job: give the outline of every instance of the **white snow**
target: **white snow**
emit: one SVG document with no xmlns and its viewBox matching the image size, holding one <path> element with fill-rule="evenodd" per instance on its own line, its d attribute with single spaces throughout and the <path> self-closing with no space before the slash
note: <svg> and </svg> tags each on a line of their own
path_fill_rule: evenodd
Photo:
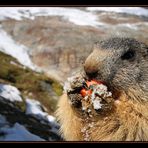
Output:
<svg viewBox="0 0 148 148">
<path fill-rule="evenodd" d="M 123 23 L 125 24 L 120 24 L 115 27 L 125 27 L 129 28 L 133 30 L 138 30 L 139 27 L 135 24 Z"/>
<path fill-rule="evenodd" d="M 10 61 L 10 64 L 17 66 L 19 65 L 15 62 L 13 61 L 12 61 Z"/>
<path fill-rule="evenodd" d="M 99 25 L 102 26 L 106 25 L 105 24 L 101 22 L 99 22 L 99 17 L 94 14 L 93 11 L 100 11 L 109 12 L 124 13 L 131 14 L 141 16 L 148 16 L 148 10 L 143 8 L 137 7 L 86 7 L 86 10 L 80 10 L 76 8 L 72 8 L 56 7 L 1 7 L 0 10 L 0 20 L 13 19 L 20 21 L 24 19 L 25 18 L 34 20 L 36 16 L 60 16 L 77 25 L 87 25 L 95 27 Z M 89 11 L 86 11 L 87 10 Z"/>
<path fill-rule="evenodd" d="M 58 134 L 58 129 L 59 125 L 56 121 L 55 117 L 52 116 L 47 113 L 48 112 L 43 111 L 43 107 L 41 106 L 40 102 L 37 101 L 32 99 L 26 99 L 26 106 L 27 104 L 26 110 L 26 114 L 32 115 L 39 119 L 41 123 L 45 123 L 43 122 L 46 121 L 50 124 L 52 128 L 51 131 L 57 134 Z"/>
<path fill-rule="evenodd" d="M 15 87 L 10 85 L 2 84 L 0 84 L 0 96 L 1 96 L 8 100 L 13 102 L 14 101 L 20 101 L 18 102 L 22 101 L 21 94 L 19 90 Z"/>
<path fill-rule="evenodd" d="M 17 20 L 21 20 L 25 18 L 32 19 L 33 19 L 37 16 L 59 16 L 63 17 L 73 23 L 77 25 L 88 25 L 93 26 L 102 25 L 104 24 L 96 20 L 98 19 L 96 15 L 91 12 L 88 12 L 84 10 L 80 10 L 76 8 L 72 8 L 56 7 L 1 7 L 0 10 L 0 20 L 4 20 L 9 18 Z M 130 14 L 139 15 L 148 16 L 148 10 L 143 8 L 137 7 L 87 7 L 86 9 L 90 11 L 102 11 L 122 13 L 126 13 Z"/>
<path fill-rule="evenodd" d="M 97 16 L 91 13 L 92 12 L 88 12 L 81 10 L 80 10 L 73 8 L 55 7 L 1 7 L 0 10 L 0 20 L 4 20 L 10 18 L 17 20 L 21 20 L 25 18 L 32 19 L 33 19 L 37 16 L 60 16 L 64 18 L 77 25 L 88 25 L 92 26 L 103 25 L 102 23 L 97 22 Z"/>
<path fill-rule="evenodd" d="M 26 99 L 26 103 L 27 107 L 26 110 L 26 114 L 27 114 L 33 115 L 39 118 L 40 119 L 44 119 L 48 121 L 49 122 L 55 122 L 55 117 L 54 117 L 50 115 L 46 112 L 44 112 L 42 107 L 40 103 L 41 102 L 35 101 L 37 100 Z"/>
<path fill-rule="evenodd" d="M 148 17 L 148 10 L 143 8 L 137 7 L 87 7 L 87 10 L 92 11 L 101 11 L 110 12 L 123 13 L 132 14 L 133 15 L 144 16 Z"/>
<path fill-rule="evenodd" d="M 2 133 L 2 135 L 0 137 L 0 141 L 45 141 L 45 140 L 36 135 L 35 135 L 31 133 L 22 125 L 16 122 L 13 126 L 14 127 L 10 126 L 10 124 L 3 115 L 0 114 L 0 133 Z M 45 112 L 42 110 L 42 106 L 41 105 L 38 101 L 28 99 L 26 100 L 27 106 L 26 114 L 34 115 L 34 116 L 40 120 L 40 122 L 44 124 L 46 122 L 42 122 L 46 120 L 50 124 L 52 128 L 50 130 L 53 132 L 58 134 L 58 127 L 59 129 L 57 122 L 56 122 L 54 117 L 49 115 Z M 50 137 L 49 138 L 49 140 L 52 140 Z"/>
<path fill-rule="evenodd" d="M 1 27 L 0 25 L 0 51 L 1 51 L 7 54 L 12 56 L 18 60 L 21 64 L 30 68 L 34 70 L 36 69 L 35 65 L 31 62 L 30 58 L 27 52 L 28 50 L 28 48 L 23 45 L 21 45 L 15 42 L 11 37 L 11 36 L 6 33 Z"/>
<path fill-rule="evenodd" d="M 2 127 L 0 130 L 1 133 L 2 131 L 5 135 L 0 137 L 0 141 L 45 141 L 44 139 L 40 138 L 40 137 L 33 134 L 28 131 L 24 126 L 19 124 L 20 123 L 15 123 L 13 127 Z"/>
</svg>

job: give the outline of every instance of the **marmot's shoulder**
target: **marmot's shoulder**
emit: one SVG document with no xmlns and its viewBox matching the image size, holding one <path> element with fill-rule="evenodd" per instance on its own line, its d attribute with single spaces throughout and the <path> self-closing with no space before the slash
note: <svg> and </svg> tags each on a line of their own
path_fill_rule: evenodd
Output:
<svg viewBox="0 0 148 148">
<path fill-rule="evenodd" d="M 92 118 L 90 122 L 85 122 L 88 121 L 83 119 L 85 118 L 81 118 L 81 115 L 78 115 L 77 111 L 71 106 L 69 102 L 69 98 L 64 94 L 60 99 L 59 103 L 58 104 L 57 116 L 60 124 L 61 125 L 60 132 L 63 137 L 66 141 L 142 141 L 147 141 L 148 139 L 148 133 L 147 129 L 148 125 L 148 107 L 147 109 L 148 104 L 140 106 L 138 104 L 133 104 L 133 102 L 127 101 L 126 103 L 126 95 L 121 97 L 121 101 L 117 101 L 116 104 L 117 104 L 116 109 L 110 116 L 105 116 L 97 121 L 93 121 L 93 119 Z"/>
</svg>

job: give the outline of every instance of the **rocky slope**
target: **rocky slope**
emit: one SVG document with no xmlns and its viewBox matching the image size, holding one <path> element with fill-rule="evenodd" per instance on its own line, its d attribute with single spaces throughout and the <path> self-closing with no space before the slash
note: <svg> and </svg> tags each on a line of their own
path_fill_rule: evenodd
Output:
<svg viewBox="0 0 148 148">
<path fill-rule="evenodd" d="M 18 104 L 14 104 L 19 102 L 13 102 L 9 101 L 5 98 L 0 96 L 0 141 L 57 141 L 62 140 L 60 136 L 58 134 L 59 125 L 55 122 L 48 121 L 45 119 L 41 119 L 37 117 L 32 114 L 27 115 L 25 112 L 20 109 Z M 5 120 L 5 121 L 2 120 L 2 116 Z"/>
<path fill-rule="evenodd" d="M 53 113 L 55 109 L 56 103 L 58 99 L 58 98 L 62 93 L 62 86 L 56 81 L 48 77 L 44 74 L 43 73 L 35 72 L 28 68 L 18 63 L 18 61 L 14 58 L 8 55 L 1 52 L 0 53 L 0 57 L 1 61 L 0 68 L 0 81 L 1 83 L 10 84 L 16 87 L 21 91 L 24 98 L 28 97 L 33 99 L 34 98 L 41 102 L 47 109 L 49 113 Z"/>
<path fill-rule="evenodd" d="M 56 108 L 56 104 L 59 97 L 62 93 L 62 88 L 60 84 L 54 80 L 48 77 L 43 73 L 35 72 L 21 64 L 14 58 L 0 51 L 0 60 L 1 58 L 0 71 L 0 116 L 2 116 L 2 120 L 0 117 L 0 123 L 2 122 L 4 124 L 0 124 L 0 141 L 40 141 L 44 140 L 49 141 L 54 141 L 61 140 L 60 136 L 58 135 L 58 131 L 59 127 L 54 117 L 52 117 Z M 19 135 L 20 131 L 23 134 L 21 138 Z M 3 122 L 3 117 L 7 121 Z M 13 139 L 13 135 L 15 135 L 14 137 Z"/>
<path fill-rule="evenodd" d="M 84 7 L 82 8 L 43 8 L 25 9 L 20 10 L 19 16 L 20 18 L 18 20 L 17 16 L 11 19 L 6 19 L 1 22 L 2 27 L 17 41 L 22 44 L 28 47 L 30 50 L 31 57 L 34 63 L 39 66 L 43 69 L 50 75 L 54 76 L 58 80 L 63 82 L 70 73 L 76 70 L 76 68 L 82 66 L 85 59 L 89 54 L 92 50 L 93 43 L 107 36 L 120 34 L 124 36 L 131 36 L 139 39 L 144 42 L 147 42 L 148 37 L 147 33 L 148 27 L 148 10 L 141 8 L 121 8 L 116 7 L 114 8 L 107 8 L 101 7 L 95 8 L 87 7 L 89 8 Z M 22 20 L 21 16 L 25 17 Z"/>
</svg>

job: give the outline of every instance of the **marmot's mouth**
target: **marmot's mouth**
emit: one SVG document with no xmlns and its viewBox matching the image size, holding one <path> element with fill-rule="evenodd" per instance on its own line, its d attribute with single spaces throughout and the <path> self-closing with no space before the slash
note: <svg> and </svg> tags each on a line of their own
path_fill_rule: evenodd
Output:
<svg viewBox="0 0 148 148">
<path fill-rule="evenodd" d="M 66 91 L 69 97 L 70 101 L 71 104 L 78 109 L 79 109 L 83 112 L 86 112 L 90 114 L 90 111 L 95 113 L 96 112 L 100 114 L 103 113 L 107 112 L 111 110 L 114 103 L 118 98 L 119 94 L 114 88 L 111 84 L 107 83 L 104 81 L 93 79 L 89 79 L 84 76 L 80 77 L 78 74 L 78 76 L 70 77 L 69 81 L 68 81 L 70 85 L 68 91 Z"/>
<path fill-rule="evenodd" d="M 113 86 L 112 84 L 104 82 L 108 89 L 108 91 L 112 92 L 112 96 L 114 100 L 118 100 L 121 94 L 121 91 Z"/>
</svg>

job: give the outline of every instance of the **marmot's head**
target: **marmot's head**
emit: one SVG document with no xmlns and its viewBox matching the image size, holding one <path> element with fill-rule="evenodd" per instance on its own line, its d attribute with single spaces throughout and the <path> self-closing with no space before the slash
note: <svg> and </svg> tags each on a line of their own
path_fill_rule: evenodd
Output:
<svg viewBox="0 0 148 148">
<path fill-rule="evenodd" d="M 120 38 L 116 37 L 118 38 L 113 38 L 102 41 L 96 43 L 94 47 L 94 50 L 86 60 L 84 65 L 84 69 L 88 77 L 92 79 L 92 78 L 105 81 L 111 90 L 116 92 L 115 95 L 113 92 L 113 95 L 117 96 L 117 92 L 120 92 L 124 91 L 130 98 L 135 99 L 139 101 L 144 101 L 144 100 L 148 101 L 148 46 L 142 43 L 130 38 Z"/>
</svg>

